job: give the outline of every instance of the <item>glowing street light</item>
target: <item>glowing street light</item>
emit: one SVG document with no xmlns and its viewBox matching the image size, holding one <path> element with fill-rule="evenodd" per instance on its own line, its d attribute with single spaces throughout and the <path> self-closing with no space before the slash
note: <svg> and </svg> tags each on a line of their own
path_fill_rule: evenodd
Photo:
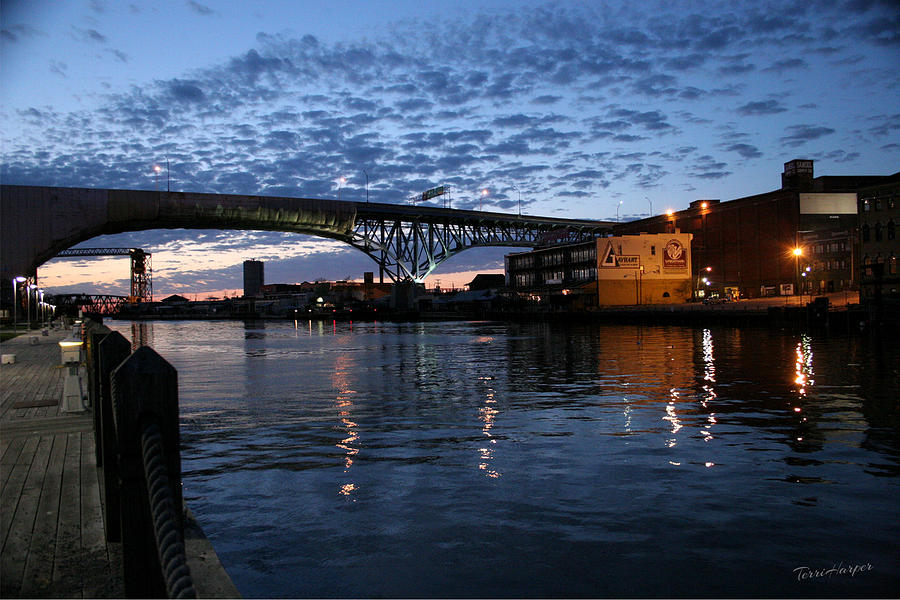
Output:
<svg viewBox="0 0 900 600">
<path fill-rule="evenodd" d="M 795 258 L 795 281 L 799 291 L 800 282 L 799 267 L 799 258 L 803 253 L 802 248 L 798 246 L 793 249 L 792 252 Z"/>
<path fill-rule="evenodd" d="M 157 164 L 153 166 L 153 169 L 155 173 L 156 183 L 156 190 L 159 191 L 159 177 L 161 170 L 161 166 Z"/>
<path fill-rule="evenodd" d="M 339 188 L 338 186 L 338 190 L 339 194 L 338 198 L 340 201 L 341 197 L 341 192 L 343 184 L 346 182 L 346 177 L 342 176 L 338 179 Z"/>
<path fill-rule="evenodd" d="M 616 221 L 617 223 L 620 221 L 619 216 L 619 209 L 620 207 L 623 203 L 624 202 L 620 200 L 617 205 L 617 211 Z"/>
<path fill-rule="evenodd" d="M 481 193 L 479 207 L 479 211 L 482 210 L 483 201 L 489 194 L 489 190 L 486 188 L 481 190 Z"/>
</svg>

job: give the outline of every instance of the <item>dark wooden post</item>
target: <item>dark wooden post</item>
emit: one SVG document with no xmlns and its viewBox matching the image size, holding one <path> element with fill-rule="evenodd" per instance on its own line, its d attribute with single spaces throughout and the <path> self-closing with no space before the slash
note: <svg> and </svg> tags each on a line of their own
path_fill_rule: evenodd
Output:
<svg viewBox="0 0 900 600">
<path fill-rule="evenodd" d="M 121 500 L 119 488 L 119 471 L 115 421 L 113 415 L 111 387 L 111 373 L 130 355 L 131 345 L 120 332 L 110 332 L 98 345 L 97 358 L 98 376 L 98 399 L 95 408 L 95 417 L 99 417 L 99 424 L 95 432 L 96 439 L 102 457 L 103 489 L 103 499 L 106 539 L 110 542 L 121 542 L 120 518 L 121 512 Z"/>
<path fill-rule="evenodd" d="M 112 403 L 118 443 L 121 492 L 121 529 L 125 594 L 129 597 L 165 597 L 167 593 L 166 584 L 159 559 L 142 456 L 142 433 L 147 425 L 155 422 L 159 427 L 162 438 L 167 473 L 172 489 L 176 527 L 183 537 L 183 519 L 181 487 L 177 389 L 177 371 L 150 347 L 140 347 L 113 371 L 111 378 Z"/>
<path fill-rule="evenodd" d="M 101 424 L 101 419 L 99 401 L 99 391 L 101 383 L 99 377 L 99 343 L 112 331 L 107 327 L 90 320 L 85 323 L 85 358 L 87 377 L 87 386 L 89 402 L 91 407 L 94 424 L 95 438 L 95 454 L 97 466 L 103 467 Z"/>
</svg>

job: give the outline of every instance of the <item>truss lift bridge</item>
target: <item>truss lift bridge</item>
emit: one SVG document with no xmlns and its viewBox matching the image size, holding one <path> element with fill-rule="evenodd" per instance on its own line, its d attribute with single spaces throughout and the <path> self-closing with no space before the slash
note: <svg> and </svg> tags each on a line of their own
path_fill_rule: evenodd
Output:
<svg viewBox="0 0 900 600">
<path fill-rule="evenodd" d="M 99 256 L 130 256 L 131 270 L 131 291 L 127 299 L 128 303 L 152 302 L 152 277 L 151 254 L 136 248 L 72 248 L 59 252 L 56 256 L 57 258 Z"/>
</svg>

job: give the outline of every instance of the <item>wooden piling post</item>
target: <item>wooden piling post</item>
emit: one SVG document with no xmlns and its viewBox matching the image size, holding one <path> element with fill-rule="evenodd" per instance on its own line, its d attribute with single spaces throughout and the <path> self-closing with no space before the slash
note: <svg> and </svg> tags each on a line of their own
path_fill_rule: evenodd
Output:
<svg viewBox="0 0 900 600">
<path fill-rule="evenodd" d="M 94 422 L 95 440 L 95 455 L 98 468 L 103 466 L 103 460 L 101 442 L 101 414 L 99 402 L 99 395 L 101 383 L 99 376 L 99 345 L 102 341 L 111 331 L 108 327 L 88 320 L 85 330 L 85 363 L 87 375 L 87 386 L 88 396 Z"/>
<path fill-rule="evenodd" d="M 120 332 L 111 332 L 104 337 L 97 347 L 97 377 L 98 397 L 95 409 L 95 418 L 99 416 L 99 422 L 95 430 L 95 440 L 102 459 L 98 459 L 98 463 L 102 464 L 103 482 L 103 500 L 106 538 L 108 542 L 121 542 L 120 516 L 121 510 L 121 499 L 119 485 L 119 472 L 116 427 L 113 415 L 111 385 L 111 373 L 130 355 L 131 345 Z"/>
<path fill-rule="evenodd" d="M 166 471 L 172 490 L 175 525 L 183 540 L 183 526 L 176 370 L 150 347 L 140 347 L 112 372 L 111 381 L 112 402 L 119 456 L 119 475 L 121 498 L 121 527 L 125 594 L 130 597 L 164 597 L 168 593 L 160 562 L 144 471 L 142 452 L 142 433 L 149 424 L 157 423 L 162 437 Z"/>
</svg>

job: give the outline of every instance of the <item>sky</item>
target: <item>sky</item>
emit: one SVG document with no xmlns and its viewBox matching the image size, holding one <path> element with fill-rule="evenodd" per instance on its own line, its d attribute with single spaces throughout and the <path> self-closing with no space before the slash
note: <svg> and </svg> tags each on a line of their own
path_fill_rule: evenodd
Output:
<svg viewBox="0 0 900 600">
<path fill-rule="evenodd" d="M 473 1 L 161 1 L 157 2 L 4 0 L 0 12 L 0 181 L 11 184 L 186 191 L 361 200 L 401 204 L 437 185 L 449 186 L 451 206 L 527 214 L 623 221 L 683 208 L 698 198 L 729 200 L 779 188 L 783 163 L 796 158 L 815 160 L 815 175 L 887 175 L 900 171 L 900 4 L 893 0 L 707 2 Z M 79 246 L 141 247 L 152 253 L 154 297 L 176 293 L 200 298 L 241 289 L 243 259 L 265 260 L 267 283 L 288 283 L 319 279 L 359 279 L 377 266 L 366 255 L 336 241 L 275 232 L 156 230 L 96 237 Z M 128 258 L 49 261 L 37 271 L 43 286 L 51 291 L 128 294 Z M 502 272 L 504 248 L 467 250 L 437 268 L 428 282 L 462 286 L 477 272 Z"/>
</svg>

